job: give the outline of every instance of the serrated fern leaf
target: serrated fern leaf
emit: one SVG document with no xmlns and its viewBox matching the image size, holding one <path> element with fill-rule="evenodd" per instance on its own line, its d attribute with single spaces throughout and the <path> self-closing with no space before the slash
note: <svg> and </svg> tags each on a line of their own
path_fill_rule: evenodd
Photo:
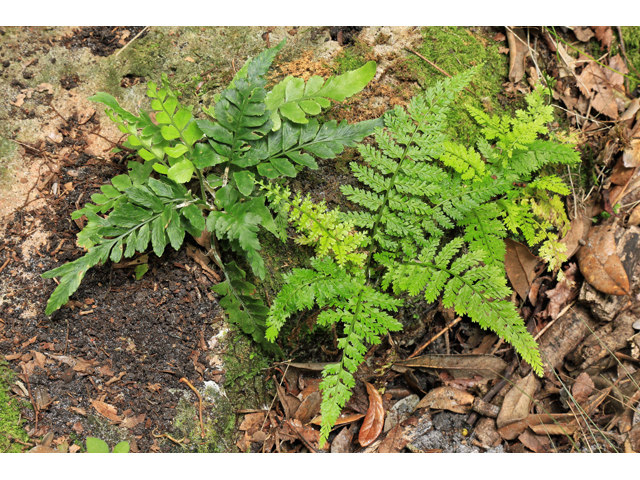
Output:
<svg viewBox="0 0 640 480">
<path fill-rule="evenodd" d="M 273 87 L 266 100 L 267 108 L 272 112 L 273 130 L 279 130 L 283 116 L 294 123 L 303 124 L 309 122 L 305 115 L 318 115 L 322 109 L 331 106 L 329 99 L 341 101 L 361 91 L 375 75 L 376 69 L 376 63 L 371 61 L 360 68 L 337 76 L 331 77 L 325 81 L 322 77 L 316 76 L 311 77 L 306 83 L 303 79 L 289 76 Z"/>
</svg>

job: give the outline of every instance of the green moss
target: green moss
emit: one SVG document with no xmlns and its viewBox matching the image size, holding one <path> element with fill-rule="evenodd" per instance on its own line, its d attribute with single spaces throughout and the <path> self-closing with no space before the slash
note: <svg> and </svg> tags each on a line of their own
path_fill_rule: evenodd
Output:
<svg viewBox="0 0 640 480">
<path fill-rule="evenodd" d="M 629 61 L 635 69 L 630 67 L 631 72 L 628 76 L 633 77 L 629 79 L 629 90 L 632 91 L 640 85 L 640 80 L 637 76 L 636 72 L 640 72 L 640 26 L 628 26 L 626 27 L 621 27 L 625 45 L 626 54 Z"/>
<path fill-rule="evenodd" d="M 335 70 L 337 74 L 342 74 L 352 70 L 358 69 L 367 63 L 367 54 L 372 53 L 372 48 L 365 43 L 357 40 L 354 45 L 344 48 L 333 60 Z"/>
<path fill-rule="evenodd" d="M 493 114 L 513 113 L 516 108 L 521 108 L 524 104 L 523 99 L 513 102 L 508 102 L 500 95 L 502 84 L 508 80 L 508 56 L 498 52 L 500 43 L 493 41 L 490 35 L 464 27 L 426 27 L 422 30 L 423 42 L 417 51 L 452 76 L 467 70 L 473 66 L 484 63 L 484 67 L 474 79 L 472 85 L 462 93 L 448 117 L 452 136 L 463 143 L 470 144 L 474 142 L 480 132 L 476 123 L 464 107 L 470 105 Z M 410 68 L 422 88 L 426 89 L 445 77 L 442 73 L 423 60 L 414 56 L 409 61 Z"/>
<path fill-rule="evenodd" d="M 11 440 L 16 439 L 24 442 L 28 441 L 28 437 L 23 427 L 23 421 L 20 414 L 20 409 L 27 404 L 14 396 L 9 396 L 10 386 L 14 380 L 14 373 L 3 360 L 0 360 L 0 453 L 17 453 L 22 451 L 24 446 Z"/>
</svg>

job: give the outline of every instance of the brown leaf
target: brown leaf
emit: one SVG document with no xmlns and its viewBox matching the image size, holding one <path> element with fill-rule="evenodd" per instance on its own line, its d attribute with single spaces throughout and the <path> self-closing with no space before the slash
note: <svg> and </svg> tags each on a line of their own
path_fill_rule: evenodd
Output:
<svg viewBox="0 0 640 480">
<path fill-rule="evenodd" d="M 429 391 L 421 400 L 416 407 L 416 410 L 421 408 L 442 409 L 448 410 L 457 413 L 469 413 L 472 407 L 474 396 L 466 392 L 450 386 L 443 386 Z"/>
<path fill-rule="evenodd" d="M 490 379 L 499 378 L 507 368 L 507 364 L 501 358 L 491 355 L 465 355 L 461 354 L 447 355 L 423 355 L 411 359 L 395 362 L 393 366 L 398 366 L 431 369 L 441 369 L 446 370 L 456 378 L 472 378 L 476 375 L 480 375 L 486 379 Z"/>
<path fill-rule="evenodd" d="M 506 248 L 505 261 L 505 268 L 510 282 L 514 289 L 522 299 L 526 299 L 528 291 L 535 276 L 534 269 L 539 262 L 539 258 L 530 253 L 526 246 L 507 238 L 505 241 Z"/>
<path fill-rule="evenodd" d="M 546 294 L 550 301 L 547 307 L 543 313 L 546 317 L 556 319 L 559 314 L 561 309 L 566 303 L 576 286 L 575 275 L 577 272 L 577 265 L 574 263 L 570 263 L 568 268 L 564 272 L 565 276 L 556 286 L 555 288 L 546 292 Z"/>
<path fill-rule="evenodd" d="M 585 240 L 592 224 L 591 216 L 580 214 L 571 221 L 569 231 L 564 238 L 559 241 L 567 246 L 566 254 L 568 259 L 572 258 L 581 246 L 580 242 Z"/>
<path fill-rule="evenodd" d="M 613 36 L 612 31 L 610 26 L 591 26 L 591 28 L 594 32 L 597 40 L 601 41 L 601 46 L 609 51 L 611 45 Z"/>
<path fill-rule="evenodd" d="M 322 397 L 320 393 L 316 391 L 307 396 L 302 402 L 298 408 L 295 414 L 295 418 L 299 420 L 304 424 L 308 423 L 308 422 L 320 412 L 320 408 Z"/>
<path fill-rule="evenodd" d="M 378 453 L 398 453 L 409 443 L 408 439 L 404 437 L 405 427 L 401 426 L 401 424 L 398 424 L 390 430 L 378 448 Z"/>
<path fill-rule="evenodd" d="M 628 147 L 623 152 L 622 161 L 625 167 L 629 168 L 640 167 L 640 139 L 631 139 Z M 633 173 L 632 169 L 629 175 Z M 625 183 L 620 183 L 618 184 L 622 185 Z"/>
<path fill-rule="evenodd" d="M 543 453 L 547 452 L 550 445 L 550 439 L 546 436 L 533 434 L 528 428 L 518 438 L 526 447 L 533 451 L 537 453 Z"/>
<path fill-rule="evenodd" d="M 525 63 L 526 59 L 530 54 L 527 41 L 527 36 L 523 28 L 512 28 L 507 30 L 507 37 L 510 53 L 509 80 L 515 83 L 519 82 L 524 77 L 525 69 Z"/>
<path fill-rule="evenodd" d="M 628 225 L 640 225 L 640 205 L 637 205 L 632 211 L 629 217 L 628 221 Z"/>
<path fill-rule="evenodd" d="M 586 372 L 582 372 L 576 379 L 572 387 L 571 392 L 576 402 L 581 405 L 587 400 L 593 391 L 595 387 L 593 382 L 590 377 Z"/>
<path fill-rule="evenodd" d="M 239 430 L 246 431 L 251 435 L 261 428 L 265 420 L 266 412 L 262 411 L 261 412 L 246 414 L 241 424 L 238 428 Z"/>
<path fill-rule="evenodd" d="M 126 418 L 122 421 L 120 425 L 125 428 L 129 429 L 133 428 L 144 421 L 145 419 L 145 415 L 146 414 L 142 413 L 138 415 L 133 417 Z"/>
<path fill-rule="evenodd" d="M 281 432 L 295 437 L 302 438 L 310 445 L 316 449 L 319 439 L 319 431 L 307 425 L 303 425 L 299 420 L 295 419 L 288 419 L 283 425 L 284 428 L 289 430 L 287 431 Z"/>
<path fill-rule="evenodd" d="M 524 419 L 510 424 L 498 429 L 497 433 L 505 440 L 512 440 L 516 438 L 525 431 L 527 427 L 534 427 L 544 423 L 561 422 L 567 422 L 574 418 L 573 414 L 554 414 L 550 415 L 544 414 L 530 414 Z"/>
<path fill-rule="evenodd" d="M 629 291 L 629 281 L 625 270 L 616 252 L 616 246 L 615 239 L 610 227 L 606 226 L 599 226 L 591 228 L 586 245 L 579 249 L 576 255 L 581 272 L 589 284 L 603 293 L 614 295 L 626 295 Z"/>
<path fill-rule="evenodd" d="M 577 27 L 573 27 L 574 34 L 575 34 L 577 39 L 581 42 L 588 42 L 595 34 L 590 28 L 586 27 L 575 26 Z"/>
<path fill-rule="evenodd" d="M 370 445 L 375 441 L 382 431 L 384 423 L 384 418 L 385 414 L 380 393 L 370 384 L 370 383 L 364 382 L 369 396 L 369 408 L 363 422 L 363 424 L 360 430 L 358 439 L 361 446 L 365 447 Z"/>
<path fill-rule="evenodd" d="M 121 421 L 121 418 L 117 414 L 117 408 L 111 405 L 101 401 L 92 399 L 91 402 L 92 406 L 102 415 L 110 420 L 117 421 Z"/>
<path fill-rule="evenodd" d="M 286 419 L 293 418 L 301 402 L 295 397 L 291 395 L 286 393 L 285 389 L 278 383 L 277 379 L 274 374 L 273 379 L 277 390 L 278 396 L 283 407 Z"/>
<path fill-rule="evenodd" d="M 361 419 L 366 415 L 361 414 L 344 414 L 339 417 L 335 424 L 335 426 L 343 425 L 347 424 L 352 423 Z M 317 416 L 308 423 L 316 425 L 321 425 L 322 421 L 322 416 Z"/>
<path fill-rule="evenodd" d="M 69 406 L 68 409 L 83 416 L 86 416 L 87 414 L 85 409 L 81 407 L 77 407 Z"/>
<path fill-rule="evenodd" d="M 573 435 L 577 429 L 577 425 L 565 424 L 560 423 L 558 424 L 543 424 L 531 426 L 530 427 L 535 433 L 541 436 L 554 435 Z"/>
<path fill-rule="evenodd" d="M 351 453 L 351 444 L 354 433 L 353 425 L 350 427 L 344 427 L 336 436 L 331 444 L 330 451 L 332 453 Z"/>
<path fill-rule="evenodd" d="M 533 396 L 538 385 L 538 381 L 532 371 L 529 375 L 519 380 L 511 389 L 505 397 L 499 414 L 496 420 L 496 424 L 498 429 L 515 422 L 525 419 L 529 413 L 530 406 L 533 400 Z"/>
</svg>

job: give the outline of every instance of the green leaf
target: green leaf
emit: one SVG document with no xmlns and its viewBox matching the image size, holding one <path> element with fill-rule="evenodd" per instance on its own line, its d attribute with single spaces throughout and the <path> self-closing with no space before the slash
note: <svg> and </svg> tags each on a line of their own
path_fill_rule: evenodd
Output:
<svg viewBox="0 0 640 480">
<path fill-rule="evenodd" d="M 172 140 L 180 137 L 180 132 L 172 125 L 166 125 L 161 128 L 161 133 L 164 139 L 168 140 Z"/>
<path fill-rule="evenodd" d="M 87 453 L 109 453 L 109 448 L 106 442 L 100 439 L 92 437 L 86 437 L 86 445 Z"/>
<path fill-rule="evenodd" d="M 238 190 L 229 184 L 221 188 L 216 191 L 216 204 L 221 208 L 226 209 L 234 205 L 239 197 Z"/>
<path fill-rule="evenodd" d="M 204 134 L 198 126 L 196 122 L 192 122 L 182 133 L 184 139 L 190 147 L 196 142 L 202 138 Z"/>
<path fill-rule="evenodd" d="M 233 173 L 233 174 L 235 180 L 239 191 L 245 196 L 249 196 L 253 190 L 255 181 L 255 177 L 253 173 L 243 170 Z"/>
<path fill-rule="evenodd" d="M 298 173 L 294 166 L 290 162 L 284 158 L 272 158 L 270 161 L 273 166 L 283 175 L 291 177 L 295 177 Z"/>
<path fill-rule="evenodd" d="M 159 257 L 161 257 L 164 251 L 164 249 L 167 243 L 167 239 L 165 233 L 165 226 L 161 217 L 159 217 L 152 221 L 151 228 L 151 240 L 154 253 Z"/>
<path fill-rule="evenodd" d="M 183 144 L 179 144 L 174 147 L 166 147 L 163 149 L 165 153 L 169 156 L 173 158 L 178 158 L 188 152 L 188 147 Z"/>
<path fill-rule="evenodd" d="M 140 120 L 139 118 L 125 110 L 119 105 L 117 101 L 112 95 L 105 93 L 100 92 L 88 98 L 91 101 L 102 103 L 112 109 L 121 116 L 121 117 L 129 122 L 136 123 Z"/>
<path fill-rule="evenodd" d="M 280 114 L 292 121 L 298 123 L 307 123 L 308 121 L 306 118 L 305 113 L 300 107 L 297 103 L 289 102 L 291 103 L 285 103 L 279 110 Z"/>
<path fill-rule="evenodd" d="M 340 102 L 360 91 L 372 80 L 376 72 L 376 62 L 370 61 L 362 67 L 356 70 L 334 77 L 330 77 L 326 82 L 321 89 L 316 92 L 316 96 L 327 97 Z"/>
<path fill-rule="evenodd" d="M 175 114 L 173 118 L 173 122 L 177 129 L 180 131 L 184 130 L 187 125 L 192 117 L 191 113 L 188 109 L 182 108 Z"/>
<path fill-rule="evenodd" d="M 195 120 L 197 124 L 205 135 L 210 138 L 215 140 L 215 141 L 229 145 L 233 145 L 233 134 L 228 130 L 218 124 L 212 122 L 208 120 Z"/>
<path fill-rule="evenodd" d="M 262 163 L 257 166 L 257 170 L 259 174 L 270 179 L 275 179 L 281 176 L 280 171 L 275 168 L 271 163 Z"/>
<path fill-rule="evenodd" d="M 220 155 L 208 144 L 204 143 L 200 143 L 195 145 L 192 157 L 193 164 L 198 168 L 201 169 L 214 166 L 229 160 L 227 158 Z"/>
<path fill-rule="evenodd" d="M 130 449 L 130 445 L 128 441 L 122 441 L 117 444 L 113 449 L 113 453 L 129 453 Z M 136 269 L 136 277 L 137 281 L 139 278 L 137 275 L 137 267 Z M 137 266 L 141 268 L 142 265 Z"/>
<path fill-rule="evenodd" d="M 119 190 L 122 192 L 131 187 L 132 185 L 130 177 L 127 175 L 120 175 L 113 177 L 111 181 L 114 186 Z"/>
<path fill-rule="evenodd" d="M 148 270 L 149 267 L 147 263 L 137 265 L 134 271 L 135 273 L 135 279 L 139 281 Z M 119 452 L 115 452 L 115 448 L 113 453 L 117 453 Z"/>
<path fill-rule="evenodd" d="M 134 203 L 141 206 L 151 208 L 155 213 L 161 212 L 164 208 L 163 202 L 144 186 L 140 186 L 136 187 L 131 187 L 126 190 L 127 197 Z"/>
<path fill-rule="evenodd" d="M 185 159 L 173 165 L 169 170 L 167 174 L 169 179 L 173 180 L 178 183 L 184 183 L 188 182 L 191 178 L 195 170 L 193 163 L 187 159 Z"/>
<path fill-rule="evenodd" d="M 183 242 L 185 235 L 185 230 L 181 227 L 180 222 L 180 218 L 178 212 L 174 209 L 168 206 L 166 207 L 170 209 L 170 219 L 168 224 L 166 228 L 166 232 L 169 239 L 172 247 L 177 251 L 181 246 Z"/>
<path fill-rule="evenodd" d="M 203 231 L 205 228 L 205 219 L 201 210 L 195 205 L 192 204 L 187 206 L 181 210 L 182 215 L 198 230 Z"/>
<path fill-rule="evenodd" d="M 159 163 L 154 163 L 156 164 L 153 164 L 152 168 L 159 173 L 166 175 L 168 174 L 169 169 L 168 167 L 164 165 Z"/>
</svg>

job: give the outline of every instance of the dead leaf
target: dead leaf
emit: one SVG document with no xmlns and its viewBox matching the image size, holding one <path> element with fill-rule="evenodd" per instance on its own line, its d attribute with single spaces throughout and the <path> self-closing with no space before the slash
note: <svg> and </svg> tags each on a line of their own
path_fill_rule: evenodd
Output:
<svg viewBox="0 0 640 480">
<path fill-rule="evenodd" d="M 298 408 L 295 414 L 295 418 L 299 420 L 304 424 L 306 424 L 320 412 L 320 407 L 322 399 L 322 395 L 317 391 L 307 396 L 302 402 Z"/>
<path fill-rule="evenodd" d="M 534 427 L 542 424 L 555 422 L 568 422 L 574 418 L 573 414 L 553 414 L 549 415 L 545 414 L 530 414 L 524 419 L 510 424 L 498 429 L 497 433 L 505 440 L 512 440 L 516 438 L 521 434 L 529 427 Z"/>
<path fill-rule="evenodd" d="M 625 167 L 629 168 L 640 167 L 640 139 L 632 139 L 629 144 L 629 147 L 623 151 L 622 161 Z M 625 183 L 619 183 L 621 185 Z"/>
<path fill-rule="evenodd" d="M 343 414 L 339 417 L 334 426 L 338 426 L 347 424 L 355 422 L 363 418 L 366 415 L 357 413 L 358 414 Z M 313 419 L 308 423 L 316 425 L 321 425 L 322 421 L 322 416 L 319 415 Z"/>
<path fill-rule="evenodd" d="M 539 262 L 539 258 L 530 253 L 527 247 L 506 237 L 505 242 L 506 249 L 505 260 L 505 268 L 510 282 L 514 289 L 522 299 L 526 299 L 528 291 L 535 276 L 535 268 Z"/>
<path fill-rule="evenodd" d="M 398 453 L 405 448 L 409 441 L 404 435 L 406 427 L 401 426 L 401 424 L 398 424 L 390 430 L 378 448 L 378 453 Z"/>
<path fill-rule="evenodd" d="M 522 443 L 524 445 L 531 450 L 537 453 L 543 453 L 547 452 L 550 445 L 550 439 L 546 436 L 533 434 L 528 428 L 518 438 Z"/>
<path fill-rule="evenodd" d="M 480 375 L 486 379 L 490 379 L 499 378 L 507 368 L 507 364 L 501 358 L 491 355 L 470 355 L 457 354 L 453 355 L 423 355 L 411 359 L 395 362 L 394 366 L 447 370 L 454 378 L 472 378 L 476 375 Z"/>
<path fill-rule="evenodd" d="M 243 431 L 247 431 L 250 436 L 261 428 L 265 420 L 266 412 L 262 411 L 260 412 L 246 414 L 240 426 L 239 425 L 239 430 Z"/>
<path fill-rule="evenodd" d="M 69 453 L 76 453 L 80 451 L 81 449 L 82 448 L 78 445 L 74 444 L 69 446 Z"/>
<path fill-rule="evenodd" d="M 568 259 L 572 258 L 575 253 L 577 252 L 581 245 L 580 240 L 584 241 L 592 225 L 591 217 L 581 214 L 580 214 L 571 221 L 569 232 L 559 241 L 567 246 L 566 254 Z"/>
<path fill-rule="evenodd" d="M 80 422 L 76 422 L 72 427 L 72 428 L 77 434 L 81 434 L 84 430 Z"/>
<path fill-rule="evenodd" d="M 453 387 L 447 386 L 443 386 L 429 391 L 421 400 L 416 407 L 416 409 L 424 408 L 441 409 L 452 411 L 456 413 L 469 413 L 472 407 L 473 401 L 475 397 L 471 394 Z"/>
<path fill-rule="evenodd" d="M 508 28 L 506 34 L 508 42 L 510 53 L 509 80 L 515 83 L 519 82 L 524 77 L 525 71 L 525 63 L 526 59 L 530 54 L 526 38 L 527 36 L 523 28 Z"/>
<path fill-rule="evenodd" d="M 351 444 L 354 433 L 353 425 L 350 427 L 345 427 L 340 431 L 331 444 L 330 453 L 351 453 Z"/>
<path fill-rule="evenodd" d="M 36 365 L 43 369 L 45 368 L 46 359 L 45 355 L 39 352 L 32 350 L 32 352 L 34 356 L 34 361 L 35 365 Z"/>
<path fill-rule="evenodd" d="M 138 415 L 137 416 L 125 418 L 121 423 L 120 425 L 125 428 L 129 429 L 133 428 L 144 421 L 145 419 L 145 415 L 146 414 L 142 413 Z"/>
<path fill-rule="evenodd" d="M 594 32 L 597 40 L 601 41 L 601 46 L 609 51 L 611 45 L 613 36 L 612 31 L 610 26 L 591 26 L 591 28 Z"/>
<path fill-rule="evenodd" d="M 614 235 L 609 226 L 598 226 L 592 228 L 587 239 L 586 245 L 579 249 L 576 255 L 580 269 L 588 283 L 601 292 L 613 295 L 626 295 L 629 291 L 629 281 L 625 270 L 616 252 L 616 245 Z"/>
<path fill-rule="evenodd" d="M 37 91 L 40 92 L 46 91 L 50 94 L 54 92 L 54 87 L 49 83 L 40 83 L 36 88 Z"/>
<path fill-rule="evenodd" d="M 24 104 L 24 100 L 26 97 L 26 95 L 22 93 L 20 94 L 18 94 L 15 102 L 9 102 L 10 104 L 15 106 L 18 107 L 22 106 Z"/>
<path fill-rule="evenodd" d="M 572 294 L 575 290 L 576 285 L 575 276 L 577 272 L 577 267 L 576 263 L 570 263 L 568 267 L 564 272 L 564 278 L 557 284 L 555 288 L 546 292 L 546 295 L 550 300 L 548 305 L 543 314 L 545 316 L 555 320 L 558 316 L 562 307 L 565 305 Z"/>
<path fill-rule="evenodd" d="M 531 426 L 530 427 L 535 433 L 541 436 L 556 435 L 567 435 L 569 436 L 574 434 L 577 428 L 577 425 L 564 424 L 558 423 L 560 424 L 543 424 Z"/>
<path fill-rule="evenodd" d="M 88 122 L 95 113 L 95 112 L 94 108 L 88 107 L 78 112 L 77 116 L 79 125 L 83 125 Z"/>
<path fill-rule="evenodd" d="M 364 382 L 369 396 L 369 407 L 361 428 L 360 429 L 358 440 L 361 446 L 366 447 L 370 445 L 375 441 L 382 431 L 384 424 L 385 413 L 380 394 L 369 382 Z"/>
<path fill-rule="evenodd" d="M 595 387 L 593 382 L 590 377 L 586 372 L 582 372 L 576 379 L 572 387 L 571 392 L 574 399 L 578 404 L 582 405 L 589 397 L 593 391 Z"/>
<path fill-rule="evenodd" d="M 590 28 L 586 27 L 575 26 L 577 27 L 573 27 L 574 34 L 575 34 L 577 39 L 581 42 L 588 42 L 595 34 Z"/>
<path fill-rule="evenodd" d="M 77 407 L 69 406 L 68 409 L 83 416 L 86 416 L 87 414 L 85 409 L 81 407 Z"/>
<path fill-rule="evenodd" d="M 301 402 L 295 397 L 287 393 L 283 387 L 278 383 L 277 379 L 274 374 L 273 379 L 277 390 L 278 396 L 283 407 L 286 419 L 294 418 L 294 416 Z"/>
<path fill-rule="evenodd" d="M 117 269 L 131 267 L 143 264 L 147 264 L 148 262 L 148 254 L 144 254 L 132 260 L 128 261 L 123 261 L 112 265 L 112 268 L 116 268 Z"/>
<path fill-rule="evenodd" d="M 637 205 L 632 211 L 629 217 L 627 224 L 632 226 L 635 225 L 640 225 L 640 205 Z"/>
<path fill-rule="evenodd" d="M 117 408 L 111 405 L 101 401 L 92 399 L 91 402 L 92 405 L 100 414 L 113 421 L 121 421 L 121 418 L 117 414 Z"/>
<path fill-rule="evenodd" d="M 309 444 L 316 449 L 319 441 L 320 432 L 317 430 L 307 425 L 303 425 L 298 419 L 287 419 L 284 423 L 280 433 L 283 434 L 287 434 L 292 437 L 296 437 L 304 439 Z"/>
<path fill-rule="evenodd" d="M 533 396 L 538 386 L 538 382 L 533 372 L 519 380 L 511 389 L 505 397 L 499 414 L 496 420 L 496 424 L 498 429 L 515 422 L 525 419 L 529 413 L 530 407 L 533 400 Z"/>
</svg>

